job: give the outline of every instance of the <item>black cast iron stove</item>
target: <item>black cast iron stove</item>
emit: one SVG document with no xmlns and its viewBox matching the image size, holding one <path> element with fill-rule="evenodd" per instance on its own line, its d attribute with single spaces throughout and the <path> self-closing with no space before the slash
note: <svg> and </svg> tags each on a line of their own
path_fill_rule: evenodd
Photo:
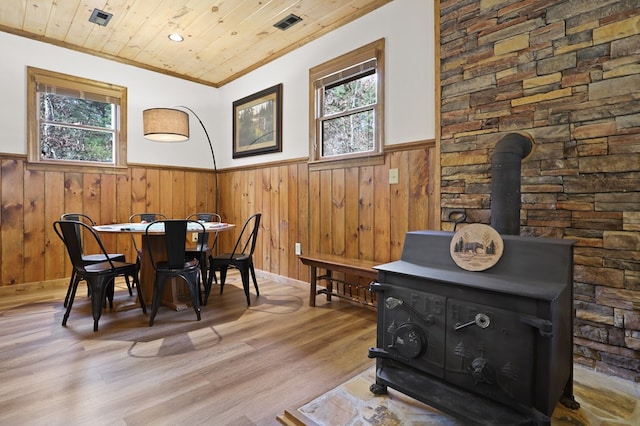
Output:
<svg viewBox="0 0 640 426">
<path fill-rule="evenodd" d="M 487 425 L 550 424 L 550 418 L 558 400 L 575 409 L 579 406 L 573 398 L 572 324 L 573 242 L 568 240 L 503 235 L 504 252 L 496 265 L 482 272 L 467 271 L 457 266 L 450 255 L 450 243 L 454 233 L 434 231 L 407 232 L 401 260 L 378 266 L 378 281 L 370 286 L 378 295 L 377 346 L 369 350 L 369 356 L 376 359 L 376 383 L 371 386 L 373 393 L 385 393 L 388 386 L 469 423 Z"/>
</svg>

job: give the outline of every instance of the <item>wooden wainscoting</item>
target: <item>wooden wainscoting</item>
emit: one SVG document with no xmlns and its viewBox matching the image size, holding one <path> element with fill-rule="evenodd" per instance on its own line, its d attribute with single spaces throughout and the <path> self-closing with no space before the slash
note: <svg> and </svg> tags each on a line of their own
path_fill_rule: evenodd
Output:
<svg viewBox="0 0 640 426">
<path fill-rule="evenodd" d="M 221 213 L 225 221 L 241 224 L 248 216 L 256 212 L 263 212 L 261 232 L 255 258 L 256 268 L 286 277 L 308 281 L 309 269 L 299 262 L 294 252 L 294 244 L 299 241 L 305 254 L 325 253 L 356 259 L 370 260 L 382 263 L 399 258 L 407 230 L 438 229 L 440 221 L 439 208 L 434 193 L 438 185 L 434 183 L 439 169 L 436 163 L 435 144 L 432 140 L 416 143 L 395 146 L 385 151 L 385 164 L 377 166 L 361 166 L 309 171 L 306 159 L 276 164 L 265 164 L 221 171 L 220 178 Z M 399 184 L 389 184 L 389 169 L 398 168 Z M 224 246 L 228 247 L 233 237 L 231 233 L 220 234 Z"/>
<path fill-rule="evenodd" d="M 221 170 L 219 176 L 220 213 L 224 221 L 240 225 L 252 214 L 260 211 L 263 215 L 255 261 L 257 269 L 307 282 L 309 270 L 298 261 L 293 245 L 299 241 L 305 254 L 323 253 L 383 263 L 400 257 L 406 231 L 422 229 L 437 229 L 440 223 L 439 208 L 434 192 L 440 185 L 434 184 L 438 170 L 433 140 L 394 146 L 385 150 L 385 163 L 378 166 L 358 166 L 310 171 L 306 159 Z M 2 212 L 0 219 L 0 286 L 60 279 L 70 275 L 71 269 L 62 244 L 54 233 L 51 224 L 66 212 L 84 212 L 102 224 L 126 222 L 130 213 L 148 211 L 161 212 L 171 218 L 184 218 L 188 213 L 214 210 L 215 179 L 212 171 L 156 166 L 131 165 L 124 173 L 93 173 L 28 170 L 25 157 L 1 155 L 0 193 Z M 125 253 L 130 260 L 135 257 L 129 235 L 103 235 L 108 251 Z M 235 240 L 236 231 L 220 234 L 220 250 L 229 250 Z M 389 184 L 389 169 L 398 169 L 399 184 Z"/>
<path fill-rule="evenodd" d="M 63 245 L 53 231 L 52 223 L 65 212 L 84 212 L 100 224 L 126 222 L 131 212 L 160 211 L 169 217 L 182 218 L 191 212 L 211 210 L 214 203 L 214 179 L 212 171 L 144 166 L 131 166 L 124 173 L 116 174 L 111 171 L 103 173 L 94 173 L 29 170 L 26 166 L 26 157 L 0 156 L 0 193 L 2 213 L 0 220 L 0 287 L 24 283 L 36 283 L 70 276 L 71 270 Z M 130 235 L 104 235 L 103 239 L 109 251 L 125 253 L 128 259 L 135 259 Z"/>
</svg>

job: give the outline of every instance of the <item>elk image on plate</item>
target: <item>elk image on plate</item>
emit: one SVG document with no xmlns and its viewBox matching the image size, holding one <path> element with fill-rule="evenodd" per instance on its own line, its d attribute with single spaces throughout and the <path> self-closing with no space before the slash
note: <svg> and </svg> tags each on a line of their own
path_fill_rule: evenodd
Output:
<svg viewBox="0 0 640 426">
<path fill-rule="evenodd" d="M 482 224 L 471 224 L 459 229 L 454 235 L 450 244 L 450 254 L 455 263 L 461 268 L 470 271 L 482 271 L 490 268 L 496 264 L 502 256 L 504 245 L 503 241 L 499 233 L 495 229 L 488 225 Z"/>
</svg>

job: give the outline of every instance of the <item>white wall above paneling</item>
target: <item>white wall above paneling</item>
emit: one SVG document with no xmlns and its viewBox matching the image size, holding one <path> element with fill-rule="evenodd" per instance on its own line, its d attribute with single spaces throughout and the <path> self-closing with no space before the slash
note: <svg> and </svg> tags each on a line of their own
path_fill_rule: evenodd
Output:
<svg viewBox="0 0 640 426">
<path fill-rule="evenodd" d="M 32 66 L 79 77 L 111 83 L 127 87 L 128 95 L 128 162 L 210 168 L 211 156 L 202 131 L 195 120 L 191 120 L 192 141 L 181 144 L 159 144 L 144 139 L 142 131 L 142 111 L 148 107 L 187 105 L 198 112 L 206 123 L 205 117 L 210 119 L 218 94 L 216 89 L 141 69 L 67 49 L 0 32 L 0 57 L 4 58 L 0 63 L 0 91 L 3 95 L 2 112 L 0 116 L 0 126 L 3 136 L 0 140 L 0 153 L 27 154 L 26 92 L 27 66 Z"/>
<path fill-rule="evenodd" d="M 220 88 L 222 105 L 225 109 L 220 113 L 230 119 L 221 123 L 219 139 L 230 141 L 221 149 L 224 166 L 250 164 L 258 158 L 262 161 L 274 161 L 308 156 L 309 83 L 308 79 L 309 69 L 322 63 L 381 38 L 385 38 L 385 144 L 389 145 L 435 138 L 435 100 L 434 5 L 432 1 L 418 0 L 396 0 L 253 72 Z M 232 142 L 231 106 L 233 101 L 282 82 L 283 86 L 283 152 L 231 162 Z"/>
<path fill-rule="evenodd" d="M 26 66 L 33 66 L 86 78 L 122 85 L 128 88 L 128 161 L 135 163 L 211 168 L 212 160 L 204 133 L 195 118 L 191 118 L 191 140 L 177 144 L 164 144 L 148 141 L 142 137 L 142 111 L 147 108 L 185 105 L 197 112 L 207 128 L 214 145 L 218 167 L 226 168 L 261 162 L 279 161 L 308 156 L 308 69 L 380 38 L 386 39 L 386 75 L 385 144 L 389 145 L 435 138 L 434 2 L 421 0 L 396 0 L 218 89 L 198 84 L 52 45 L 0 32 L 0 89 L 3 101 L 0 117 L 0 153 L 26 154 Z M 283 152 L 232 160 L 232 102 L 279 83 L 283 83 Z"/>
</svg>

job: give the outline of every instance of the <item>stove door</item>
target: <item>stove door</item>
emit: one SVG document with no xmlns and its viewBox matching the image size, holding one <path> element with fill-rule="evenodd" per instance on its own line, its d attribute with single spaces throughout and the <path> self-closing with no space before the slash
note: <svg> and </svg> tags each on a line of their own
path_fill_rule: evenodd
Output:
<svg viewBox="0 0 640 426">
<path fill-rule="evenodd" d="M 454 299 L 447 299 L 446 349 L 446 380 L 485 397 L 511 405 L 514 400 L 527 406 L 533 405 L 535 358 L 535 334 L 538 330 L 522 322 L 521 315 L 516 312 Z"/>
<path fill-rule="evenodd" d="M 445 297 L 429 293 L 396 286 L 384 286 L 384 291 L 377 295 L 379 299 L 378 310 L 378 347 L 389 354 L 394 360 L 415 368 L 442 378 L 444 374 L 444 349 Z"/>
</svg>

